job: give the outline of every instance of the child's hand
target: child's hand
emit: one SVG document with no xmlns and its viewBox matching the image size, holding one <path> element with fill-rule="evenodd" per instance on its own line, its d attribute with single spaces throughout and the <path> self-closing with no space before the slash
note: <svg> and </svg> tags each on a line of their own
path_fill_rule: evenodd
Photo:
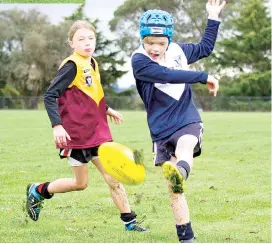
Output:
<svg viewBox="0 0 272 244">
<path fill-rule="evenodd" d="M 114 120 L 115 124 L 119 124 L 123 122 L 123 120 L 122 115 L 118 112 L 110 108 L 109 109 L 108 107 L 107 114 L 110 118 L 111 122 L 113 122 Z"/>
<path fill-rule="evenodd" d="M 219 89 L 219 81 L 212 76 L 210 75 L 208 75 L 207 83 L 207 87 L 210 93 L 213 93 L 214 96 L 216 96 Z"/>
<path fill-rule="evenodd" d="M 55 125 L 53 128 L 53 134 L 54 140 L 56 144 L 57 145 L 61 147 L 63 146 L 67 146 L 67 143 L 66 138 L 70 140 L 71 140 L 70 136 L 69 135 L 63 127 L 62 125 Z"/>
<path fill-rule="evenodd" d="M 220 0 L 208 0 L 208 2 L 206 4 L 206 9 L 209 15 L 208 18 L 211 19 L 215 20 L 219 20 L 219 16 L 221 12 L 221 11 L 224 7 L 226 5 L 226 1 L 223 1 L 220 6 Z"/>
</svg>

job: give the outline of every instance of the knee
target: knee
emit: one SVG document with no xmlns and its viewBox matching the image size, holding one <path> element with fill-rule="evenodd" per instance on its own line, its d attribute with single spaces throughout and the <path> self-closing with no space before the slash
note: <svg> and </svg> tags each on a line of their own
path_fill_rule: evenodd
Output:
<svg viewBox="0 0 272 244">
<path fill-rule="evenodd" d="M 88 187 L 88 183 L 86 182 L 82 183 L 77 183 L 75 187 L 76 192 L 77 191 L 80 191 L 86 189 Z"/>
<path fill-rule="evenodd" d="M 181 137 L 178 140 L 177 144 L 177 148 L 185 148 L 189 150 L 194 148 L 198 142 L 198 138 L 192 135 L 185 135 Z"/>
</svg>

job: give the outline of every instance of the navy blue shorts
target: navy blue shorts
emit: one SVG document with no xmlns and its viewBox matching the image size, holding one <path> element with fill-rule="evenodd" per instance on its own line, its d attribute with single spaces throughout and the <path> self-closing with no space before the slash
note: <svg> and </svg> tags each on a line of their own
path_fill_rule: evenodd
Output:
<svg viewBox="0 0 272 244">
<path fill-rule="evenodd" d="M 170 160 L 171 156 L 175 156 L 175 151 L 177 143 L 180 137 L 186 135 L 192 135 L 198 138 L 198 142 L 195 147 L 193 157 L 197 157 L 201 154 L 201 150 L 202 144 L 201 146 L 202 137 L 204 130 L 203 124 L 201 123 L 193 123 L 183 127 L 171 135 L 167 137 L 157 141 L 153 143 L 153 150 L 152 150 L 154 155 L 153 162 L 155 166 L 159 166 L 163 164 L 165 162 Z"/>
</svg>

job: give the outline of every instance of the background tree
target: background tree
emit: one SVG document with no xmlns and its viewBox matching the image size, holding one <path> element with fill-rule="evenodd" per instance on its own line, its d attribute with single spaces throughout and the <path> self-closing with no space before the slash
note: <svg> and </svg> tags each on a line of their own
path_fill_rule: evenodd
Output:
<svg viewBox="0 0 272 244">
<path fill-rule="evenodd" d="M 56 25 L 51 24 L 47 16 L 33 9 L 28 11 L 12 10 L 4 11 L 0 12 L 0 25 L 1 29 L 0 36 L 0 95 L 4 95 L 39 96 L 43 94 L 55 76 L 62 60 L 66 57 L 70 55 L 72 51 L 67 42 L 68 32 L 71 25 L 75 20 L 84 19 L 88 20 L 96 27 L 99 20 L 92 21 L 85 17 L 84 12 L 84 5 L 80 5 L 78 9 L 69 17 L 63 20 L 60 24 Z M 97 47 L 95 52 L 95 56 L 99 64 L 102 83 L 107 93 L 114 94 L 113 85 L 125 72 L 120 68 L 124 63 L 123 58 L 119 55 L 119 51 L 115 47 L 115 40 L 109 40 L 104 37 L 101 32 L 97 32 Z M 26 106 L 31 106 L 35 107 L 35 104 Z"/>
<path fill-rule="evenodd" d="M 35 10 L 31 10 L 27 12 L 15 10 L 6 11 L 0 12 L 0 21 L 1 25 L 5 26 L 0 33 L 1 53 L 0 76 L 1 83 L 5 83 L 1 91 L 7 91 L 6 87 L 13 87 L 13 90 L 18 94 L 25 96 L 39 96 L 45 89 L 47 84 L 49 84 L 56 72 L 60 60 L 59 55 L 60 43 L 54 42 L 54 35 L 56 32 L 56 27 L 50 24 L 47 16 Z M 3 95 L 8 95 L 7 92 Z"/>
<path fill-rule="evenodd" d="M 232 7 L 238 15 L 234 18 L 230 19 L 228 28 L 225 32 L 229 34 L 222 41 L 218 42 L 217 50 L 214 55 L 215 63 L 224 76 L 222 80 L 222 94 L 227 95 L 258 96 L 270 96 L 271 92 L 271 30 L 270 17 L 268 11 L 268 1 L 258 0 L 249 0 L 251 1 L 242 0 L 242 7 L 234 4 Z"/>
</svg>

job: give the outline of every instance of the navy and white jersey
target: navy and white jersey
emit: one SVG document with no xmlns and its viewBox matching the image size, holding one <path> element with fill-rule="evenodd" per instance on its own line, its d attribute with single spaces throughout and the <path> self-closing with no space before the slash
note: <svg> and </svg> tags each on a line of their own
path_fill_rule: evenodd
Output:
<svg viewBox="0 0 272 244">
<path fill-rule="evenodd" d="M 207 72 L 190 71 L 188 65 L 210 55 L 214 47 L 220 22 L 213 20 L 208 20 L 204 35 L 200 43 L 194 44 L 171 43 L 166 52 L 163 60 L 158 63 L 153 61 L 148 55 L 144 48 L 141 45 L 132 55 L 132 62 L 133 74 L 136 81 L 136 86 L 140 96 L 144 103 L 147 114 L 147 120 L 153 142 L 169 136 L 179 129 L 191 123 L 202 122 L 198 111 L 193 101 L 190 84 L 199 82 L 205 84 L 208 76 Z"/>
</svg>

